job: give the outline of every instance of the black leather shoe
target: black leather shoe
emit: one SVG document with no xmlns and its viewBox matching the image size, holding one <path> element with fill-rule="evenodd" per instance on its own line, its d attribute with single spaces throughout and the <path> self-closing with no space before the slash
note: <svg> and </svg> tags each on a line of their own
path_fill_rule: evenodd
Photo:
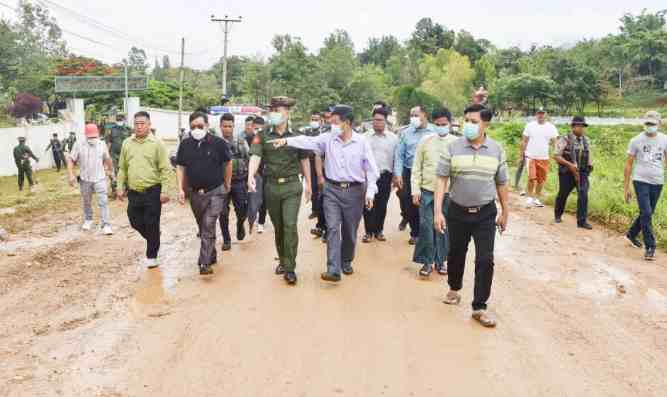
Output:
<svg viewBox="0 0 667 397">
<path fill-rule="evenodd" d="M 284 275 L 284 279 L 289 285 L 293 285 L 297 283 L 297 276 L 295 272 L 291 271 L 292 272 L 286 272 Z"/>
<path fill-rule="evenodd" d="M 433 270 L 432 266 L 425 263 L 419 272 L 419 275 L 423 277 L 429 277 L 431 274 Z"/>
<path fill-rule="evenodd" d="M 310 230 L 310 232 L 311 234 L 317 237 L 321 237 L 322 235 L 323 234 L 321 229 L 317 228 L 314 228 Z"/>
<path fill-rule="evenodd" d="M 654 261 L 656 260 L 655 253 L 655 249 L 647 249 L 645 253 L 644 258 L 647 261 Z"/>
<path fill-rule="evenodd" d="M 238 224 L 237 227 L 237 239 L 238 241 L 242 241 L 245 239 L 246 235 L 245 227 L 244 224 Z"/>
<path fill-rule="evenodd" d="M 228 251 L 231 250 L 231 242 L 224 242 L 222 246 L 222 250 L 224 251 Z"/>
<path fill-rule="evenodd" d="M 362 239 L 362 242 L 365 243 L 369 243 L 373 240 L 373 236 L 369 234 L 365 234 Z"/>
<path fill-rule="evenodd" d="M 642 248 L 643 246 L 639 239 L 638 240 L 637 236 L 633 237 L 628 233 L 625 237 L 634 247 L 638 248 Z"/>
<path fill-rule="evenodd" d="M 582 223 L 584 224 L 579 224 L 578 227 L 582 229 L 588 230 L 592 230 L 593 228 L 593 226 L 588 223 Z"/>
<path fill-rule="evenodd" d="M 200 275 L 210 275 L 214 273 L 214 272 L 211 266 L 209 265 L 199 265 Z"/>
<path fill-rule="evenodd" d="M 354 272 L 354 270 L 351 262 L 347 262 L 342 264 L 342 272 L 346 275 L 352 275 Z"/>
<path fill-rule="evenodd" d="M 340 282 L 341 280 L 341 276 L 342 275 L 333 273 L 327 272 L 325 272 L 321 274 L 322 281 L 323 280 L 331 282 Z"/>
<path fill-rule="evenodd" d="M 559 218 L 555 218 L 555 223 L 558 224 L 562 223 L 562 218 L 558 217 Z"/>
<path fill-rule="evenodd" d="M 285 269 L 283 265 L 281 264 L 280 264 L 276 267 L 275 272 L 275 274 L 278 275 L 285 274 Z"/>
<path fill-rule="evenodd" d="M 399 228 L 399 231 L 405 231 L 408 223 L 408 221 L 404 219 L 404 220 L 401 221 L 398 228 Z"/>
<path fill-rule="evenodd" d="M 379 233 L 375 236 L 377 240 L 381 242 L 385 242 L 386 240 L 386 238 L 383 233 Z"/>
<path fill-rule="evenodd" d="M 409 240 L 409 245 L 416 245 L 417 241 L 417 238 L 415 237 L 411 237 Z"/>
</svg>

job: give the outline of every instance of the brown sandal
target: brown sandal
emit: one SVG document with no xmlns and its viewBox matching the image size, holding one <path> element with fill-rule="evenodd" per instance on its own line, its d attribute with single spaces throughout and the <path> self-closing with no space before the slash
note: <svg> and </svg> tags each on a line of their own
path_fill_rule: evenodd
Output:
<svg viewBox="0 0 667 397">
<path fill-rule="evenodd" d="M 442 303 L 444 303 L 448 305 L 456 305 L 460 304 L 461 300 L 461 295 L 454 291 L 449 291 L 446 296 Z"/>
<path fill-rule="evenodd" d="M 479 322 L 482 326 L 489 328 L 493 328 L 495 327 L 497 323 L 495 319 L 485 310 L 477 310 L 472 312 L 472 318 Z"/>
</svg>

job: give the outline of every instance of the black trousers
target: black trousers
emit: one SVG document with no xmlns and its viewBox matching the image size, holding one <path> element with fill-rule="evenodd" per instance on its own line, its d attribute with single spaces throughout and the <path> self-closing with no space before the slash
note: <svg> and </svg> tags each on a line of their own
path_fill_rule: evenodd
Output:
<svg viewBox="0 0 667 397">
<path fill-rule="evenodd" d="M 315 158 L 311 157 L 309 160 L 310 164 L 311 174 L 311 190 L 312 194 L 311 198 L 312 204 L 312 214 L 318 215 L 322 210 L 322 200 L 320 200 L 321 193 L 319 188 L 316 171 L 315 162 Z"/>
<path fill-rule="evenodd" d="M 418 237 L 420 225 L 419 214 L 419 207 L 415 206 L 412 201 L 411 178 L 411 169 L 407 168 L 404 168 L 402 177 L 403 181 L 403 188 L 400 193 L 400 197 L 403 216 L 408 222 L 410 226 L 410 237 Z"/>
<path fill-rule="evenodd" d="M 561 218 L 565 210 L 568 198 L 571 193 L 576 188 L 578 192 L 577 209 L 577 218 L 578 226 L 587 223 L 588 209 L 589 175 L 585 173 L 580 173 L 580 181 L 578 185 L 573 173 L 559 173 L 559 190 L 555 204 L 555 218 Z"/>
<path fill-rule="evenodd" d="M 231 242 L 231 238 L 229 230 L 229 223 L 230 203 L 233 203 L 234 208 L 237 220 L 237 230 L 241 228 L 247 217 L 248 203 L 248 199 L 247 182 L 243 180 L 233 180 L 232 183 L 230 192 L 225 195 L 222 212 L 219 221 L 224 242 Z M 260 215 L 259 225 L 263 223 Z"/>
<path fill-rule="evenodd" d="M 52 152 L 56 166 L 58 172 L 60 172 L 62 167 L 62 160 L 61 153 L 58 151 L 52 151 Z"/>
<path fill-rule="evenodd" d="M 161 189 L 161 185 L 156 185 L 143 192 L 138 192 L 130 190 L 128 193 L 128 204 L 127 213 L 131 225 L 147 242 L 146 256 L 149 260 L 157 258 L 160 246 L 160 225 L 161 209 L 162 205 L 160 201 Z"/>
<path fill-rule="evenodd" d="M 482 207 L 478 213 L 470 213 L 464 208 L 455 203 L 450 201 L 449 212 L 447 218 L 447 228 L 449 235 L 450 249 L 448 259 L 448 283 L 451 290 L 458 291 L 462 288 L 466 257 L 470 240 L 474 240 L 476 256 L 475 261 L 474 298 L 472 304 L 473 310 L 482 310 L 487 308 L 487 301 L 490 296 L 494 270 L 494 250 L 497 209 L 494 202 Z"/>
<path fill-rule="evenodd" d="M 377 181 L 378 191 L 374 198 L 374 204 L 372 210 L 364 209 L 364 224 L 366 234 L 373 235 L 377 235 L 382 234 L 386 217 L 388 201 L 391 195 L 392 173 L 385 170 Z"/>
</svg>

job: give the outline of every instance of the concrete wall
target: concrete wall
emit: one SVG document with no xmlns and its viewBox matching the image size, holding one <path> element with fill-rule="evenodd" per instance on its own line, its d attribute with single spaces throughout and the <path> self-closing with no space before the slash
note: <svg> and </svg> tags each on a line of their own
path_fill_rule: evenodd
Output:
<svg viewBox="0 0 667 397">
<path fill-rule="evenodd" d="M 64 139 L 70 131 L 75 130 L 74 122 L 70 121 L 61 123 L 41 126 L 21 127 L 0 129 L 0 176 L 9 176 L 17 174 L 17 170 L 13 156 L 13 149 L 18 143 L 18 136 L 25 136 L 27 139 L 26 143 L 40 160 L 38 164 L 32 160 L 34 170 L 54 167 L 55 165 L 51 151 L 45 152 L 53 133 L 58 133 L 59 139 Z"/>
</svg>

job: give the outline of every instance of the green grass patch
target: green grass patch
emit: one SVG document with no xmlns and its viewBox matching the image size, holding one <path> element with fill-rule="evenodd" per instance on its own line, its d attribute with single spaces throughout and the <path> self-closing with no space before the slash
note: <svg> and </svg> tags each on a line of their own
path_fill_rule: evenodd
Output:
<svg viewBox="0 0 667 397">
<path fill-rule="evenodd" d="M 641 127 L 633 126 L 592 126 L 587 129 L 587 134 L 591 141 L 594 167 L 594 171 L 590 178 L 589 207 L 590 218 L 620 232 L 625 232 L 634 218 L 639 214 L 636 202 L 626 204 L 623 197 L 624 171 L 627 147 L 630 140 L 641 132 Z M 506 151 L 512 173 L 511 178 L 513 183 L 524 124 L 516 122 L 510 123 L 499 123 L 492 126 L 490 136 L 502 143 Z M 667 249 L 667 194 L 663 194 L 659 202 L 653 218 L 653 226 L 659 246 L 663 249 Z M 552 160 L 551 165 L 551 172 L 545 188 L 545 201 L 553 206 L 558 189 L 557 164 Z M 567 212 L 576 212 L 576 195 L 572 195 L 568 202 Z M 564 134 L 569 132 L 569 126 L 558 126 L 559 133 Z M 525 181 L 527 170 L 525 170 L 521 186 L 525 186 Z"/>
</svg>

